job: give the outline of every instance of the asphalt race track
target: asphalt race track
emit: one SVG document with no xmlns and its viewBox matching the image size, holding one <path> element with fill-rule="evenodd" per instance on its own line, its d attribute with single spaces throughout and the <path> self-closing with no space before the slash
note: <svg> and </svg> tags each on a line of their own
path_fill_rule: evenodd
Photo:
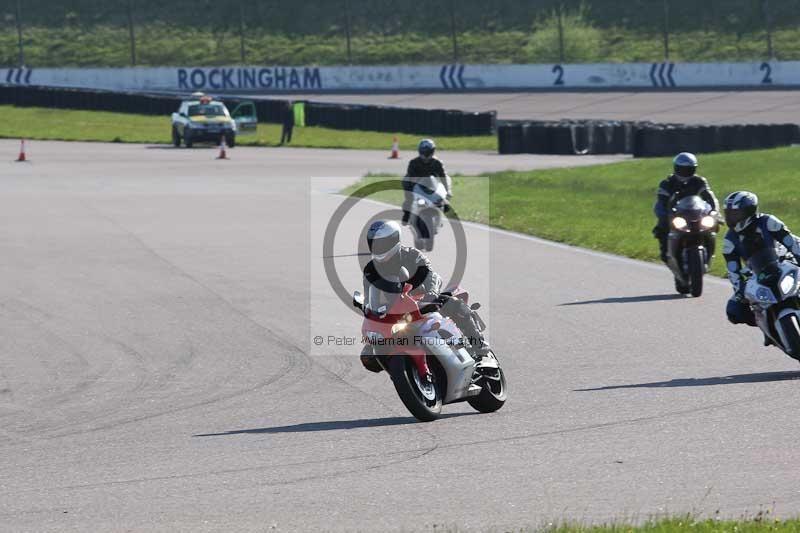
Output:
<svg viewBox="0 0 800 533">
<path fill-rule="evenodd" d="M 512 120 L 532 120 L 589 119 L 651 121 L 659 122 L 697 124 L 735 124 L 800 122 L 800 101 L 797 90 L 769 91 L 712 91 L 692 92 L 684 91 L 662 92 L 643 91 L 637 92 L 544 92 L 471 93 L 372 94 L 308 94 L 271 96 L 270 98 L 289 98 L 328 102 L 386 105 L 406 107 L 453 109 L 475 112 L 497 110 L 499 119 Z"/>
<path fill-rule="evenodd" d="M 436 525 L 464 530 L 542 525 L 553 520 L 640 520 L 656 514 L 694 512 L 735 517 L 767 508 L 784 517 L 800 510 L 797 464 L 798 365 L 774 348 L 762 348 L 759 332 L 726 324 L 723 310 L 730 288 L 710 279 L 702 299 L 677 298 L 665 268 L 469 225 L 465 231 L 472 246 L 465 279 L 477 300 L 489 302 L 490 337 L 510 379 L 510 402 L 497 414 L 477 415 L 466 405 L 445 406 L 446 418 L 430 424 L 415 423 L 403 408 L 386 376 L 366 373 L 356 358 L 360 347 L 315 348 L 310 339 L 319 332 L 358 336 L 360 319 L 336 299 L 321 273 L 322 251 L 316 246 L 329 216 L 342 200 L 330 192 L 367 171 L 401 173 L 404 162 L 387 161 L 385 153 L 320 150 L 235 148 L 229 161 L 215 161 L 215 150 L 86 143 L 31 142 L 28 164 L 12 163 L 18 143 L 3 140 L 0 149 L 0 235 L 0 531 L 189 531 L 430 530 Z M 382 207 L 363 202 L 347 218 L 335 247 L 340 275 L 346 286 L 360 286 L 355 254 L 359 225 Z M 504 158 L 487 154 L 443 154 L 452 172 L 474 172 L 517 165 L 566 165 L 614 158 Z M 443 271 L 452 259 L 453 245 L 443 238 L 430 257 Z"/>
</svg>

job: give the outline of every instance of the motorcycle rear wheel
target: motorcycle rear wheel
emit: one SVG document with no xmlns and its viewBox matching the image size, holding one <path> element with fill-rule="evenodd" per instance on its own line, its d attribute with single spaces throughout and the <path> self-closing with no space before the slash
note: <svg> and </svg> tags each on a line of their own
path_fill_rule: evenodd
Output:
<svg viewBox="0 0 800 533">
<path fill-rule="evenodd" d="M 689 251 L 688 256 L 688 264 L 691 294 L 694 297 L 698 297 L 702 295 L 703 289 L 703 278 L 705 269 L 702 254 L 700 249 L 696 248 Z"/>
<path fill-rule="evenodd" d="M 797 316 L 794 314 L 790 314 L 780 319 L 780 325 L 787 343 L 786 349 L 791 352 L 789 355 L 794 358 L 800 360 L 800 325 Z"/>
<path fill-rule="evenodd" d="M 472 397 L 467 400 L 470 405 L 476 410 L 482 413 L 487 413 L 494 412 L 502 408 L 507 398 L 507 386 L 505 377 L 502 369 L 498 367 L 497 369 L 485 369 L 485 373 L 481 380 L 481 385 L 482 389 L 479 395 Z"/>
<path fill-rule="evenodd" d="M 442 405 L 442 394 L 438 383 L 433 383 L 434 396 L 432 400 L 425 397 L 424 393 L 420 388 L 420 378 L 414 361 L 409 356 L 392 356 L 389 361 L 388 369 L 397 392 L 401 400 L 412 415 L 420 421 L 427 422 L 435 420 L 440 416 Z"/>
</svg>

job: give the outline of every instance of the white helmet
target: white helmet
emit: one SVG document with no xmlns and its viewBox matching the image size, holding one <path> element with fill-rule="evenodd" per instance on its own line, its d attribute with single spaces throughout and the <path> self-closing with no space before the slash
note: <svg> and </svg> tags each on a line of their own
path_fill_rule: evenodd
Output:
<svg viewBox="0 0 800 533">
<path fill-rule="evenodd" d="M 395 221 L 388 221 L 380 220 L 373 223 L 368 230 L 367 235 L 367 243 L 373 260 L 380 263 L 388 261 L 398 253 L 400 249 L 401 231 L 401 225 Z"/>
</svg>

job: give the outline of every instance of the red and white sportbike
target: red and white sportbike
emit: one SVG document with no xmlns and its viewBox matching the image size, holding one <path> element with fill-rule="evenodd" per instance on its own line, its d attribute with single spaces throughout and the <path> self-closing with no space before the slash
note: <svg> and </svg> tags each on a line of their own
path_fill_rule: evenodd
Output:
<svg viewBox="0 0 800 533">
<path fill-rule="evenodd" d="M 466 401 L 477 411 L 485 413 L 497 411 L 504 405 L 507 397 L 506 379 L 493 351 L 478 362 L 472 355 L 473 348 L 452 319 L 445 317 L 438 311 L 421 314 L 420 309 L 420 296 L 411 296 L 411 284 L 396 282 L 396 290 L 386 291 L 370 285 L 367 295 L 355 291 L 352 304 L 362 310 L 365 316 L 362 327 L 363 341 L 373 347 L 376 360 L 389 374 L 401 400 L 412 415 L 421 421 L 431 421 L 438 418 L 444 404 Z M 467 302 L 468 294 L 459 288 L 449 291 L 456 297 Z M 480 304 L 473 304 L 472 311 L 476 312 Z M 483 321 L 477 317 L 480 327 L 485 328 Z"/>
</svg>

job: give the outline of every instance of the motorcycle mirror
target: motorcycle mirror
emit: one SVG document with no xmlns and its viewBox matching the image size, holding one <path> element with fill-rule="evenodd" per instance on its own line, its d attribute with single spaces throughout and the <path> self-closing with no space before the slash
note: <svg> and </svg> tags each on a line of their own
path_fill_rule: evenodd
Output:
<svg viewBox="0 0 800 533">
<path fill-rule="evenodd" d="M 363 308 L 364 301 L 364 297 L 360 291 L 355 291 L 353 295 L 353 303 L 354 307 L 361 308 Z"/>
<path fill-rule="evenodd" d="M 481 304 L 477 302 L 472 304 L 471 303 L 470 308 L 471 310 L 476 311 L 481 308 Z"/>
</svg>

